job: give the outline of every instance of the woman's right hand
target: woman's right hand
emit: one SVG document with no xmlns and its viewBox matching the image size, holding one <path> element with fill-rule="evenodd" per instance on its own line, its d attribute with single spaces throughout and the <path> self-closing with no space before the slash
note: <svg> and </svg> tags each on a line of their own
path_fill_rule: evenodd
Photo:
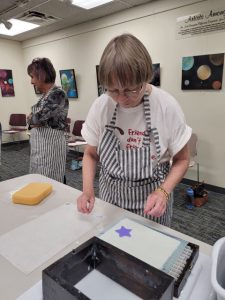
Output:
<svg viewBox="0 0 225 300">
<path fill-rule="evenodd" d="M 94 206 L 95 198 L 95 196 L 93 195 L 89 196 L 88 194 L 82 193 L 77 199 L 77 208 L 79 212 L 85 213 L 89 214 L 92 210 Z"/>
</svg>

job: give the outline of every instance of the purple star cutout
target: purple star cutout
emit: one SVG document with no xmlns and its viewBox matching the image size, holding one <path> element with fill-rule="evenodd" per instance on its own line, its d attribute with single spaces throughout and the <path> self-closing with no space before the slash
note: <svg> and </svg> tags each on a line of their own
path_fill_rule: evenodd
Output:
<svg viewBox="0 0 225 300">
<path fill-rule="evenodd" d="M 120 227 L 122 228 L 115 230 L 119 235 L 119 237 L 123 237 L 126 236 L 131 237 L 130 231 L 131 233 L 132 229 L 129 229 L 123 226 Z"/>
</svg>

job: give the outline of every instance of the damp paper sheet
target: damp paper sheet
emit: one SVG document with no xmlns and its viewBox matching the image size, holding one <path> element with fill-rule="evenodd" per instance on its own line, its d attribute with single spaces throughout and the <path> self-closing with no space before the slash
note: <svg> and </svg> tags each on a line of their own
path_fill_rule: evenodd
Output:
<svg viewBox="0 0 225 300">
<path fill-rule="evenodd" d="M 150 265 L 162 270 L 169 264 L 171 260 L 174 261 L 178 258 L 186 246 L 187 242 L 164 234 L 129 219 L 123 219 L 98 237 L 101 239 L 145 262 Z"/>
<path fill-rule="evenodd" d="M 98 217 L 100 216 L 95 214 L 89 215 L 85 215 L 78 212 L 74 204 L 67 203 L 49 212 L 44 214 L 37 218 L 24 224 L 9 232 L 1 236 L 0 237 L 0 254 L 12 263 L 17 268 L 24 273 L 28 274 L 47 261 L 71 243 L 79 239 L 83 235 L 94 228 L 97 224 L 104 219 Z"/>
</svg>

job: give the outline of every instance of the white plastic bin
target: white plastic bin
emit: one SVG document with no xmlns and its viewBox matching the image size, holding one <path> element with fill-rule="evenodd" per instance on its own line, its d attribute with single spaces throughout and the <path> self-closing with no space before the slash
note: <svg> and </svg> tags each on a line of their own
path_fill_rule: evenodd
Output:
<svg viewBox="0 0 225 300">
<path fill-rule="evenodd" d="M 211 281 L 213 288 L 216 293 L 217 297 L 217 300 L 224 300 L 225 298 L 225 237 L 223 237 L 216 242 L 213 247 L 212 254 L 212 266 Z"/>
</svg>

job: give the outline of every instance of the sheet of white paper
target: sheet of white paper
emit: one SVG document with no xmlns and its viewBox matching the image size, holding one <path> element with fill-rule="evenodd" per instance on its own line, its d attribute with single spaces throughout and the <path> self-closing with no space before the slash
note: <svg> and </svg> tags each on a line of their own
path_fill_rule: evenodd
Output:
<svg viewBox="0 0 225 300">
<path fill-rule="evenodd" d="M 210 296 L 212 292 L 212 287 L 210 282 L 211 270 L 211 261 L 210 257 L 200 253 L 197 261 L 189 277 L 179 298 L 174 298 L 174 300 L 199 300 L 212 299 Z M 40 281 L 18 298 L 15 300 L 43 300 L 42 295 L 42 281 Z M 106 289 L 104 285 L 100 285 L 102 295 L 107 292 L 108 285 Z M 78 285 L 83 284 L 81 280 L 76 286 L 82 290 L 82 287 Z M 103 299 L 109 299 L 107 296 Z M 111 295 L 115 295 L 114 294 L 110 292 Z M 84 289 L 83 292 L 87 292 Z M 124 300 L 127 298 L 121 298 Z M 118 299 L 114 297 L 113 299 Z M 41 299 L 40 297 L 41 294 Z"/>
<path fill-rule="evenodd" d="M 51 258 L 68 245 L 74 241 L 78 240 L 83 235 L 95 227 L 98 223 L 102 221 L 102 218 L 96 217 L 95 214 L 89 215 L 85 215 L 78 212 L 74 204 L 67 203 L 33 220 L 28 222 L 5 234 L 0 237 L 0 254 L 10 261 L 13 265 L 26 274 L 28 274 Z"/>
<path fill-rule="evenodd" d="M 96 270 L 94 270 L 90 273 L 74 286 L 78 289 L 86 296 L 93 300 L 106 300 L 104 299 L 111 300 L 137 300 L 142 298 L 140 298 L 112 280 Z M 26 292 L 17 298 L 16 300 L 43 300 L 42 289 L 42 281 L 39 282 L 26 291 Z"/>
<path fill-rule="evenodd" d="M 108 230 L 103 234 L 99 236 L 99 238 L 134 256 L 139 259 L 159 269 L 161 269 L 169 257 L 173 254 L 180 244 L 180 241 L 138 223 L 128 219 L 123 219 L 114 226 Z M 127 229 L 131 229 L 130 236 L 126 235 L 120 237 L 119 233 L 115 230 L 120 230 L 122 226 Z"/>
<path fill-rule="evenodd" d="M 98 271 L 97 270 L 93 270 L 79 282 L 74 286 L 89 298 L 93 300 L 128 300 L 135 300 L 142 299 L 136 295 L 117 283 L 109 278 Z"/>
</svg>

